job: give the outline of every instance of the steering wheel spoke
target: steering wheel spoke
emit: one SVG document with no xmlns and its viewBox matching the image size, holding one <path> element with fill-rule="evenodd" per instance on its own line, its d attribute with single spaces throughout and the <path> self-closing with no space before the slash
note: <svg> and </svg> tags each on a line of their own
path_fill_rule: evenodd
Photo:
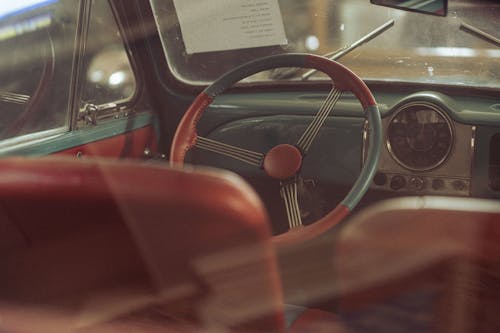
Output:
<svg viewBox="0 0 500 333">
<path fill-rule="evenodd" d="M 12 92 L 2 91 L 0 91 L 0 101 L 13 103 L 18 104 L 26 104 L 30 101 L 30 96 L 28 95 L 20 94 Z"/>
<path fill-rule="evenodd" d="M 298 200 L 298 189 L 297 176 L 292 181 L 286 182 L 281 182 L 280 192 L 285 204 L 286 211 L 289 225 L 289 228 L 292 229 L 303 226 L 302 225 L 301 215 Z"/>
<path fill-rule="evenodd" d="M 194 146 L 198 148 L 206 150 L 230 157 L 237 160 L 241 161 L 254 166 L 261 167 L 264 159 L 264 154 L 245 149 L 224 143 L 214 140 L 199 136 L 197 136 L 196 141 Z"/>
<path fill-rule="evenodd" d="M 342 94 L 342 92 L 334 88 L 330 92 L 312 121 L 308 126 L 305 131 L 297 142 L 297 146 L 301 151 L 305 155 L 308 151 L 312 143 L 318 134 L 322 126 L 340 98 Z"/>
</svg>

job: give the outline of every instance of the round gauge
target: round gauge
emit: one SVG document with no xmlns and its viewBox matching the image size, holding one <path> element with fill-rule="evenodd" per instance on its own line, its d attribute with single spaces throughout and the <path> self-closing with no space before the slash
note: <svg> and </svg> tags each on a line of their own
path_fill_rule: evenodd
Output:
<svg viewBox="0 0 500 333">
<path fill-rule="evenodd" d="M 435 168 L 442 164 L 447 158 L 451 151 L 453 143 L 453 129 L 450 121 L 445 112 L 435 105 L 426 103 L 419 102 L 405 105 L 396 112 L 389 124 L 387 132 L 387 146 L 392 156 L 399 164 L 408 169 L 418 171 L 423 171 Z"/>
</svg>

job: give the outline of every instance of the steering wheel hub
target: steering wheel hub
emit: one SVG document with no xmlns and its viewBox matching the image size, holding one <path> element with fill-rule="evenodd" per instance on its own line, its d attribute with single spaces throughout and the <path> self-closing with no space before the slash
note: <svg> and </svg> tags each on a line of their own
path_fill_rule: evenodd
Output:
<svg viewBox="0 0 500 333">
<path fill-rule="evenodd" d="M 265 171 L 270 177 L 281 180 L 289 178 L 295 175 L 299 170 L 302 164 L 302 154 L 295 146 L 288 144 L 281 144 L 271 149 L 266 155 L 263 162 L 263 167 Z"/>
</svg>

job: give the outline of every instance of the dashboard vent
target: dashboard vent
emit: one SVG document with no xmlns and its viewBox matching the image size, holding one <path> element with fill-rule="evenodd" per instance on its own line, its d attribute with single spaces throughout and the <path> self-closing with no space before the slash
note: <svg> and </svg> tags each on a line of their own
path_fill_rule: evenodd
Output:
<svg viewBox="0 0 500 333">
<path fill-rule="evenodd" d="M 489 185 L 492 190 L 496 191 L 500 191 L 500 133 L 496 133 L 498 134 L 493 135 L 490 142 L 489 161 Z"/>
</svg>

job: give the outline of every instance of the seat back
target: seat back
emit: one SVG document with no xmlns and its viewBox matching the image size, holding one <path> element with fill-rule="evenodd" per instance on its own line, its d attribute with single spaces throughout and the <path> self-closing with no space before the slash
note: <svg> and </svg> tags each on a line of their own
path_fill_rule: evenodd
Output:
<svg viewBox="0 0 500 333">
<path fill-rule="evenodd" d="M 351 220 L 336 239 L 334 266 L 335 265 L 337 293 L 340 297 L 340 308 L 346 318 L 351 318 L 350 314 L 366 311 L 380 314 L 381 304 L 386 303 L 384 312 L 387 316 L 392 303 L 393 315 L 385 318 L 416 327 L 421 327 L 423 320 L 429 319 L 426 325 L 431 331 L 446 332 L 498 332 L 500 328 L 498 313 L 500 306 L 500 206 L 497 201 L 465 198 L 416 197 L 391 200 L 377 205 L 361 213 Z M 375 315 L 384 329 L 383 316 Z M 393 322 L 384 327 L 394 327 Z"/>
<path fill-rule="evenodd" d="M 174 170 L 162 165 L 148 165 L 125 161 L 79 160 L 60 158 L 27 159 L 16 158 L 0 160 L 0 225 L 6 232 L 0 234 L 1 245 L 0 262 L 0 302 L 5 306 L 11 304 L 57 309 L 74 320 L 71 325 L 89 327 L 112 319 L 153 312 L 170 322 L 180 322 L 202 329 L 226 329 L 242 331 L 281 331 L 283 327 L 283 302 L 266 213 L 258 197 L 248 185 L 235 175 L 215 170 Z"/>
</svg>

